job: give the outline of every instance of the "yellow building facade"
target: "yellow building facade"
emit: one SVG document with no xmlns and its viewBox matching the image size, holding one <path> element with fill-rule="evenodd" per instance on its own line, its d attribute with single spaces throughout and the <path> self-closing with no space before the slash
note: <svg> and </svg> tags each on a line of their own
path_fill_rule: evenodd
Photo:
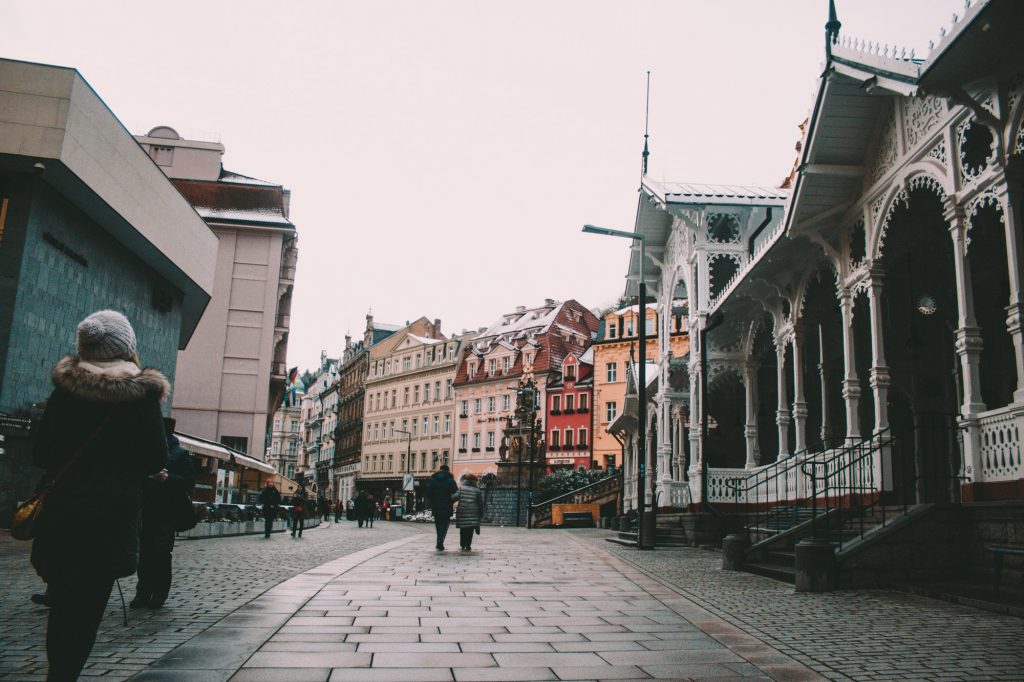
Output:
<svg viewBox="0 0 1024 682">
<path fill-rule="evenodd" d="M 630 348 L 638 357 L 639 305 L 606 312 L 602 317 L 597 339 L 594 344 L 594 394 L 593 405 L 595 425 L 593 432 L 594 464 L 603 468 L 622 466 L 622 445 L 607 429 L 623 409 L 626 390 L 626 369 L 630 359 Z M 686 325 L 686 318 L 682 304 L 675 306 L 671 323 L 670 348 L 674 358 L 686 357 L 690 345 Z M 658 312 L 656 304 L 648 302 L 646 314 L 646 358 L 648 363 L 655 363 L 659 360 L 658 341 Z"/>
</svg>

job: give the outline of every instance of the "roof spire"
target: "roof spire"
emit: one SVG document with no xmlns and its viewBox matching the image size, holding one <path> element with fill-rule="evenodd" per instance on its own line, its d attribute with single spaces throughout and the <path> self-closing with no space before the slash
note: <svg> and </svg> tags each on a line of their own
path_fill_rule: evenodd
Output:
<svg viewBox="0 0 1024 682">
<path fill-rule="evenodd" d="M 642 155 L 642 176 L 646 176 L 648 169 L 648 158 L 650 154 L 648 143 L 649 105 L 650 83 L 650 72 L 648 69 L 647 74 L 646 99 L 645 114 L 645 121 L 644 144 Z"/>
<path fill-rule="evenodd" d="M 829 19 L 825 25 L 826 45 L 826 58 L 830 61 L 832 54 L 832 45 L 837 42 L 842 23 L 838 20 L 835 5 L 835 0 L 829 0 Z"/>
</svg>

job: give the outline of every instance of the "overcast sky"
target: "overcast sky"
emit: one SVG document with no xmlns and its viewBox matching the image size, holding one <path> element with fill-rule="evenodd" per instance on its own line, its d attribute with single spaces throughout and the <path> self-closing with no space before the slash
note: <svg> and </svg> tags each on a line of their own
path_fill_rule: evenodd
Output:
<svg viewBox="0 0 1024 682">
<path fill-rule="evenodd" d="M 635 216 L 643 133 L 645 71 L 651 70 L 651 178 L 714 183 L 778 185 L 793 164 L 799 124 L 809 112 L 823 58 L 827 0 L 524 1 L 200 2 L 2 0 L 0 4 L 0 56 L 76 67 L 132 133 L 168 124 L 182 133 L 217 134 L 226 147 L 224 166 L 234 171 L 281 183 L 292 190 L 292 218 L 298 228 L 300 253 L 289 344 L 289 363 L 307 368 L 318 362 L 321 348 L 337 356 L 346 332 L 361 336 L 368 308 L 380 322 L 400 323 L 420 317 L 441 318 L 445 332 L 483 326 L 515 306 L 538 304 L 545 298 L 575 298 L 591 308 L 611 303 L 623 291 L 629 244 L 622 240 L 580 234 L 584 222 L 631 230 Z M 927 51 L 927 46 L 963 7 L 963 0 L 836 0 L 843 34 Z"/>
</svg>

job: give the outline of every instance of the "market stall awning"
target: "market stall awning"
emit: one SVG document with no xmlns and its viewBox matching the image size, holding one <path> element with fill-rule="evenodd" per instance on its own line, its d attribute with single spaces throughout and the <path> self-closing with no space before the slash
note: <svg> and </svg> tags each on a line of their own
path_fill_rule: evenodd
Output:
<svg viewBox="0 0 1024 682">
<path fill-rule="evenodd" d="M 176 432 L 175 434 L 183 448 L 195 455 L 210 457 L 233 464 L 265 473 L 274 474 L 278 473 L 275 468 L 263 462 L 221 444 L 194 436 Z"/>
</svg>

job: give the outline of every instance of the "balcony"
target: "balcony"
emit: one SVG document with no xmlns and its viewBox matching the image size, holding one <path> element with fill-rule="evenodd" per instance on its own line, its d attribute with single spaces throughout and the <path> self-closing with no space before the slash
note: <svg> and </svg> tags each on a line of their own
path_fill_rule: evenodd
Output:
<svg viewBox="0 0 1024 682">
<path fill-rule="evenodd" d="M 555 416 L 563 414 L 561 413 L 563 412 L 559 409 L 552 409 L 550 412 L 551 415 L 555 415 Z"/>
<path fill-rule="evenodd" d="M 564 414 L 568 415 L 575 414 L 576 410 L 572 408 L 568 408 L 564 410 Z"/>
<path fill-rule="evenodd" d="M 475 447 L 470 450 L 474 453 L 480 452 L 480 448 L 479 447 Z"/>
<path fill-rule="evenodd" d="M 465 454 L 467 451 L 467 449 L 465 448 L 459 448 L 458 451 L 461 454 Z"/>
<path fill-rule="evenodd" d="M 589 408 L 584 406 L 577 409 L 577 413 L 582 414 L 590 413 L 589 412 Z"/>
<path fill-rule="evenodd" d="M 492 452 L 496 449 L 492 446 L 489 446 L 484 449 L 488 452 Z"/>
<path fill-rule="evenodd" d="M 463 413 L 459 415 L 459 418 L 462 419 L 468 418 L 469 415 L 467 413 Z"/>
<path fill-rule="evenodd" d="M 561 447 L 560 445 L 556 444 L 552 444 L 548 446 L 548 450 L 553 451 L 560 451 Z"/>
</svg>

